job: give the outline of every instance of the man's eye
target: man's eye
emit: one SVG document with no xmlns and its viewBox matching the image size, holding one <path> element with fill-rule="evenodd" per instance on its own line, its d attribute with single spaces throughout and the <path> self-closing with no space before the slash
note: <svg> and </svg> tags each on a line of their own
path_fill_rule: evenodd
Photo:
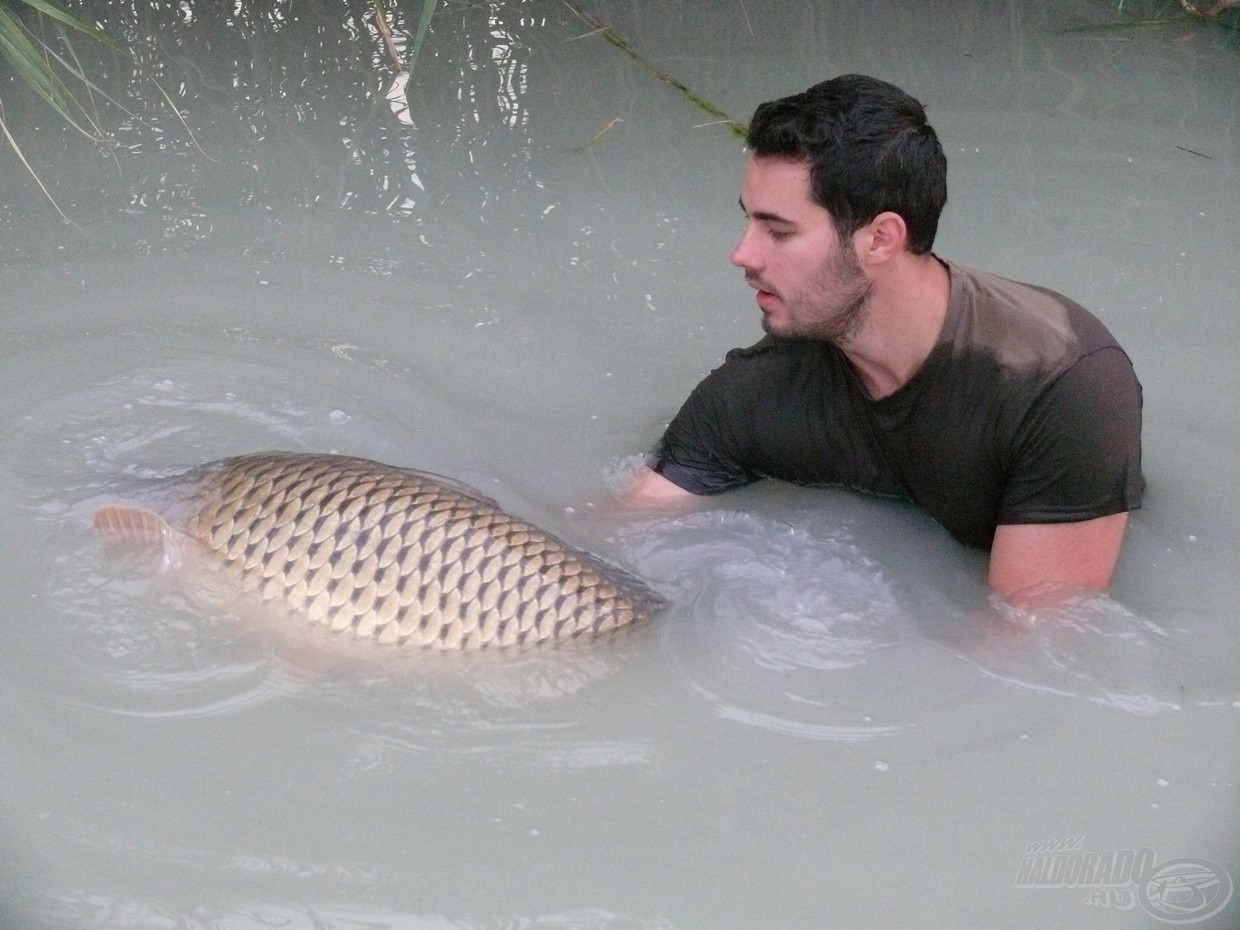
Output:
<svg viewBox="0 0 1240 930">
<path fill-rule="evenodd" d="M 792 233 L 790 231 L 774 229 L 770 229 L 769 234 L 772 239 L 776 241 L 784 241 L 791 237 Z"/>
</svg>

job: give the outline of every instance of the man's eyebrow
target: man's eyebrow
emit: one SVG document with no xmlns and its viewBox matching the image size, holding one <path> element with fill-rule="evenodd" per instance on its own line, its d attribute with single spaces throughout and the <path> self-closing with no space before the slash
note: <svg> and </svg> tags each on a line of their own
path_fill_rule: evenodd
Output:
<svg viewBox="0 0 1240 930">
<path fill-rule="evenodd" d="M 766 211 L 755 211 L 751 213 L 747 210 L 742 200 L 738 198 L 738 203 L 743 211 L 748 217 L 766 222 L 788 225 L 795 225 L 794 221 L 778 214 Z"/>
</svg>

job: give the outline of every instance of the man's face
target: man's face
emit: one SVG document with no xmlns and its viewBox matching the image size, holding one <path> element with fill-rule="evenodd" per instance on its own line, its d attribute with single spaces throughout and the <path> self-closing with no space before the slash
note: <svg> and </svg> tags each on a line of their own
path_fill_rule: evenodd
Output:
<svg viewBox="0 0 1240 930">
<path fill-rule="evenodd" d="M 746 214 L 745 230 L 730 259 L 745 271 L 746 281 L 758 291 L 757 302 L 763 314 L 762 327 L 771 335 L 846 343 L 864 320 L 871 284 L 859 265 L 849 243 L 841 243 L 828 212 L 811 198 L 808 162 L 776 158 L 750 158 L 739 199 Z"/>
</svg>

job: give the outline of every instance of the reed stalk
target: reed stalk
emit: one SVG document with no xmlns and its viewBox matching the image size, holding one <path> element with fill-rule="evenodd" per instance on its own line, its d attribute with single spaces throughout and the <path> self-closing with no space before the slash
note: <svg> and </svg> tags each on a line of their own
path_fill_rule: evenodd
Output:
<svg viewBox="0 0 1240 930">
<path fill-rule="evenodd" d="M 566 6 L 579 18 L 589 25 L 593 31 L 586 35 L 599 35 L 612 45 L 654 74 L 657 79 L 672 86 L 700 109 L 727 125 L 734 134 L 744 138 L 747 132 L 747 128 L 712 103 L 688 87 L 678 79 L 653 63 L 634 49 L 630 43 L 574 0 L 563 0 Z M 590 144 L 594 143 L 602 134 L 601 132 Z M 610 123 L 604 132 L 612 127 Z"/>
</svg>

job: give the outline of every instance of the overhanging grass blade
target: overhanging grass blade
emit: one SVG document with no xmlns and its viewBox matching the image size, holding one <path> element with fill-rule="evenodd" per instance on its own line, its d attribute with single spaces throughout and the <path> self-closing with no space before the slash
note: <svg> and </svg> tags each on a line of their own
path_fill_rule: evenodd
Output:
<svg viewBox="0 0 1240 930">
<path fill-rule="evenodd" d="M 0 54 L 9 61 L 17 76 L 25 82 L 50 106 L 71 125 L 89 137 L 93 137 L 91 133 L 81 127 L 70 110 L 75 101 L 72 93 L 57 76 L 48 63 L 26 36 L 23 26 L 4 6 L 0 4 Z"/>
<path fill-rule="evenodd" d="M 5 6 L 0 3 L 0 54 L 10 62 L 21 79 L 30 84 L 44 97 L 54 93 L 53 81 L 54 76 L 46 62 L 26 36 L 23 24 L 9 12 Z"/>
<path fill-rule="evenodd" d="M 592 34 L 599 34 L 608 42 L 650 71 L 661 81 L 675 88 L 691 102 L 701 109 L 729 127 L 733 134 L 745 138 L 747 131 L 746 127 L 730 117 L 712 103 L 693 91 L 677 78 L 658 67 L 635 50 L 627 41 L 608 26 L 573 0 L 561 0 L 569 9 L 593 29 Z"/>
<path fill-rule="evenodd" d="M 1 112 L 0 113 L 0 131 L 13 150 L 19 160 L 29 173 L 42 192 L 60 216 L 68 223 L 81 231 L 81 227 L 64 214 L 33 168 L 29 163 L 17 142 L 10 132 Z"/>
<path fill-rule="evenodd" d="M 51 0 L 22 0 L 26 5 L 56 21 L 81 32 L 101 43 L 126 56 L 130 54 L 127 48 L 97 27 L 76 16 L 67 9 Z"/>
</svg>

